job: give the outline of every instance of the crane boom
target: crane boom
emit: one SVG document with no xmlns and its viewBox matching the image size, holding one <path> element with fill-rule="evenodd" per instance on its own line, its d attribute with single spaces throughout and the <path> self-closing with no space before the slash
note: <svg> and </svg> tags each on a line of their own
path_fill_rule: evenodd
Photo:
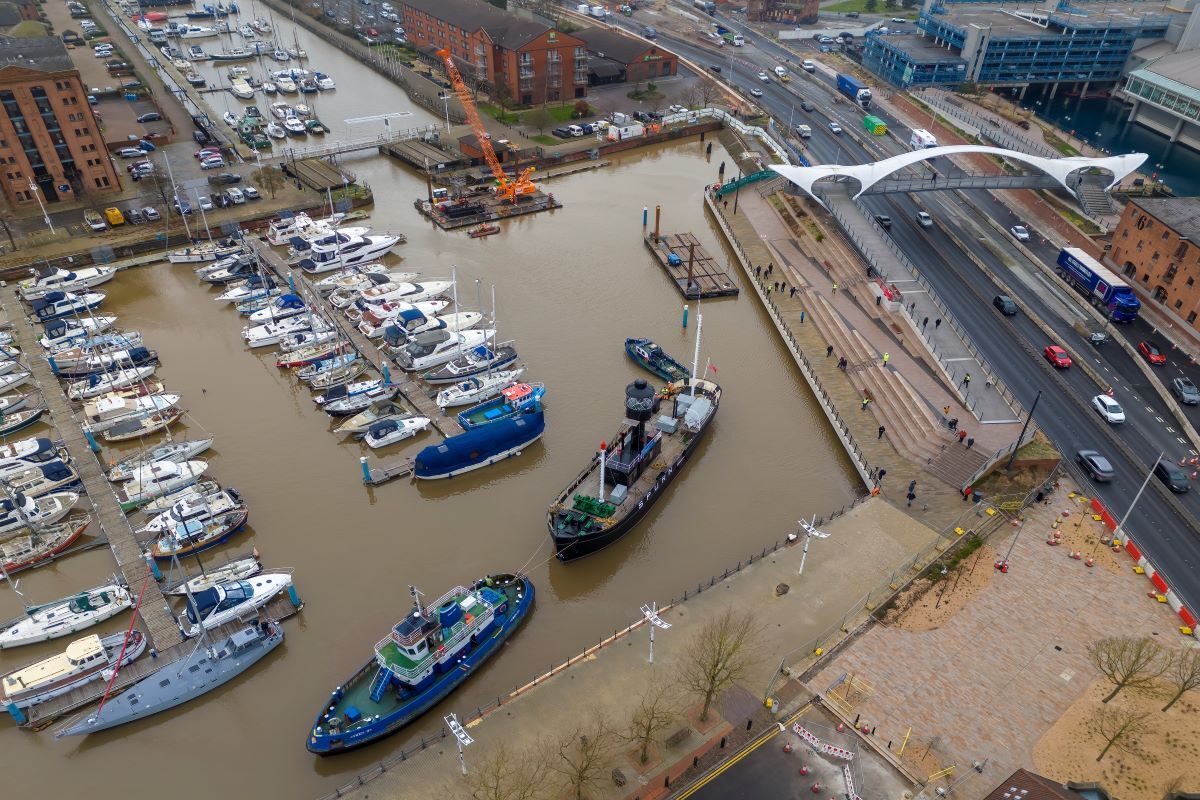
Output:
<svg viewBox="0 0 1200 800">
<path fill-rule="evenodd" d="M 443 60 L 447 74 L 468 119 L 469 124 L 478 141 L 486 162 L 497 182 L 496 192 L 498 196 L 515 201 L 517 196 L 535 193 L 536 187 L 529 179 L 529 174 L 533 171 L 532 167 L 525 169 L 517 179 L 510 180 L 501 166 L 493 148 L 489 134 L 484 126 L 468 89 L 448 49 L 441 49 L 435 53 Z"/>
</svg>

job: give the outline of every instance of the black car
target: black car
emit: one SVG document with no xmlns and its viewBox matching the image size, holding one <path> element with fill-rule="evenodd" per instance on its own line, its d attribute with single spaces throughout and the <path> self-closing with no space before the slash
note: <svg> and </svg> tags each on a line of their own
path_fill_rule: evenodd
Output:
<svg viewBox="0 0 1200 800">
<path fill-rule="evenodd" d="M 807 112 L 811 112 L 815 110 L 814 105 L 810 102 L 805 100 L 800 103 L 801 109 Z"/>
<path fill-rule="evenodd" d="M 135 119 L 139 123 L 144 123 L 156 121 L 161 121 L 163 118 L 161 114 L 157 112 L 149 112 L 140 115 Z"/>
<path fill-rule="evenodd" d="M 552 134 L 557 137 L 565 139 L 572 138 L 572 135 L 568 128 L 564 127 L 561 127 L 553 129 Z"/>
<path fill-rule="evenodd" d="M 1076 460 L 1093 479 L 1098 482 L 1111 481 L 1115 473 L 1110 462 L 1099 453 L 1093 450 L 1079 450 L 1076 455 Z"/>
<path fill-rule="evenodd" d="M 221 173 L 208 178 L 209 185 L 232 185 L 242 182 L 242 176 L 234 173 Z"/>
<path fill-rule="evenodd" d="M 209 134 L 203 130 L 193 131 L 193 138 L 197 143 L 202 145 L 207 144 L 210 140 Z"/>
<path fill-rule="evenodd" d="M 132 208 L 123 212 L 123 215 L 127 223 L 134 224 L 141 224 L 146 220 L 140 209 Z"/>
<path fill-rule="evenodd" d="M 718 74 L 722 72 L 722 68 L 716 65 L 712 65 L 709 67 L 710 71 Z"/>
<path fill-rule="evenodd" d="M 850 18 L 860 18 L 860 13 L 855 11 L 845 12 L 845 17 Z"/>
<path fill-rule="evenodd" d="M 1160 459 L 1156 464 L 1153 471 L 1156 477 L 1174 493 L 1187 493 L 1190 488 L 1186 474 L 1172 462 L 1166 459 Z"/>
<path fill-rule="evenodd" d="M 1015 316 L 1018 312 L 1018 308 L 1011 298 L 1005 295 L 997 295 L 993 300 L 993 304 L 1004 316 Z"/>
</svg>

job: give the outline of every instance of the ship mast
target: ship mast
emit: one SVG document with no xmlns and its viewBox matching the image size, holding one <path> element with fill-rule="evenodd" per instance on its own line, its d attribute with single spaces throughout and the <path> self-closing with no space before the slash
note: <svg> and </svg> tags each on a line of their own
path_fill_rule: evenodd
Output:
<svg viewBox="0 0 1200 800">
<path fill-rule="evenodd" d="M 414 600 L 417 615 L 420 615 L 424 613 L 421 603 L 420 598 L 423 593 L 418 590 L 414 585 L 409 585 L 409 591 Z"/>
<path fill-rule="evenodd" d="M 694 354 L 692 366 L 692 381 L 697 379 L 698 360 L 700 350 L 702 323 L 703 317 L 698 312 L 697 319 L 696 336 Z"/>
</svg>

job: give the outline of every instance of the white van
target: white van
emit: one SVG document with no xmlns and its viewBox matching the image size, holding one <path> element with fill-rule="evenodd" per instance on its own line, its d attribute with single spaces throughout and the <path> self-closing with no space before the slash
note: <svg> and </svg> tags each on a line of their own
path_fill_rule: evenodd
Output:
<svg viewBox="0 0 1200 800">
<path fill-rule="evenodd" d="M 234 186 L 225 191 L 227 195 L 232 203 L 236 205 L 245 203 L 246 199 L 242 191 Z"/>
<path fill-rule="evenodd" d="M 798 137 L 802 139 L 810 138 L 812 135 L 812 130 L 810 126 L 801 124 L 795 125 L 795 131 Z"/>
<path fill-rule="evenodd" d="M 572 136 L 576 137 L 583 136 L 584 132 L 583 128 L 577 125 L 571 125 L 566 128 Z"/>
<path fill-rule="evenodd" d="M 774 68 L 775 75 L 780 78 L 784 78 L 788 74 L 786 68 L 778 66 Z"/>
</svg>

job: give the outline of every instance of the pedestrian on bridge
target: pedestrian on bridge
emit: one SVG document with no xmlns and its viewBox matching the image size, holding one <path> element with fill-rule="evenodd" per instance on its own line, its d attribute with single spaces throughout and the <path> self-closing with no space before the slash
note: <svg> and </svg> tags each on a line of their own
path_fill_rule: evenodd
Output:
<svg viewBox="0 0 1200 800">
<path fill-rule="evenodd" d="M 888 366 L 887 365 L 890 359 L 890 353 L 886 351 L 883 355 L 882 360 L 884 366 Z"/>
<path fill-rule="evenodd" d="M 961 385 L 968 389 L 971 381 L 971 375 L 968 371 L 964 377 L 962 381 Z"/>
<path fill-rule="evenodd" d="M 935 330 L 941 327 L 939 326 L 942 322 L 941 318 L 937 318 L 935 321 Z"/>
<path fill-rule="evenodd" d="M 922 329 L 924 330 L 927 326 L 929 322 L 929 317 L 927 316 L 923 318 L 922 325 Z"/>
<path fill-rule="evenodd" d="M 835 295 L 836 294 L 838 290 L 838 284 L 835 282 L 833 282 L 832 287 L 832 291 Z"/>
</svg>

